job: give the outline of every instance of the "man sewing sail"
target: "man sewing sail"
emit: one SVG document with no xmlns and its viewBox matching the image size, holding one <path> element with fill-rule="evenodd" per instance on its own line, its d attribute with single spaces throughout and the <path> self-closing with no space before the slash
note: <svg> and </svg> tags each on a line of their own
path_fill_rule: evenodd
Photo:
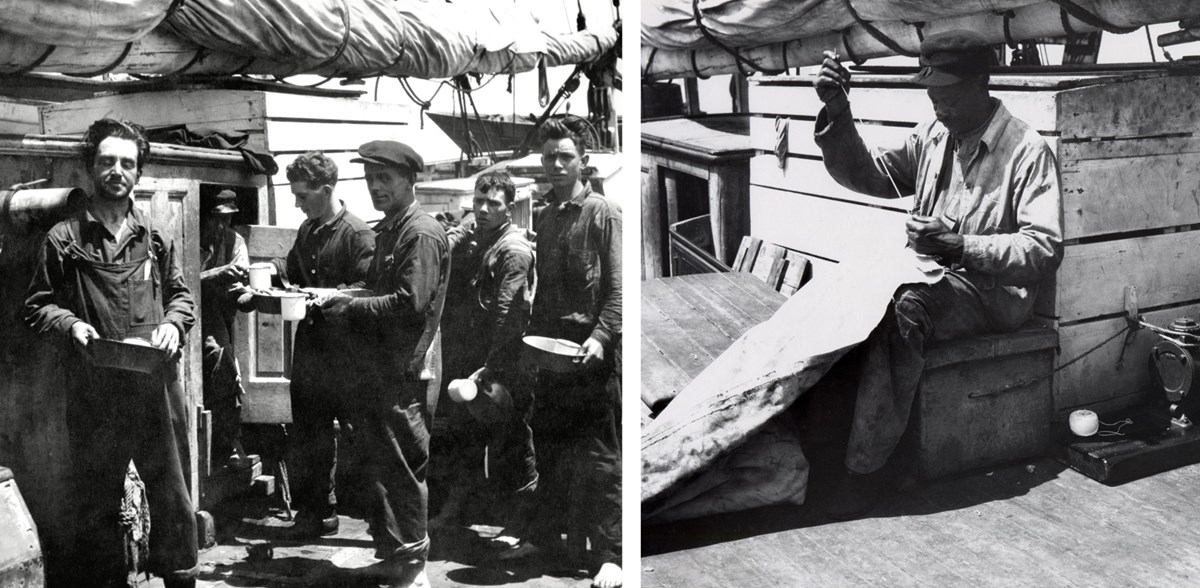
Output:
<svg viewBox="0 0 1200 588">
<path fill-rule="evenodd" d="M 892 308 L 865 343 L 864 367 L 858 386 L 839 502 L 826 513 L 834 519 L 856 518 L 870 511 L 894 471 L 885 467 L 905 430 L 924 363 L 925 344 L 978 333 L 1012 331 L 1030 318 L 1041 281 L 1054 274 L 1062 257 L 1062 219 L 1058 167 L 1050 147 L 1029 125 L 1014 117 L 988 90 L 993 52 L 982 36 L 970 31 L 950 31 L 927 37 L 921 44 L 920 71 L 912 81 L 926 87 L 937 120 L 918 126 L 902 147 L 871 154 L 855 128 L 849 100 L 850 73 L 827 51 L 815 88 L 825 106 L 816 119 L 815 137 L 830 175 L 846 188 L 877 197 L 915 196 L 914 214 L 906 223 L 909 246 L 918 253 L 933 256 L 949 270 L 937 283 L 905 286 L 896 291 Z"/>
</svg>

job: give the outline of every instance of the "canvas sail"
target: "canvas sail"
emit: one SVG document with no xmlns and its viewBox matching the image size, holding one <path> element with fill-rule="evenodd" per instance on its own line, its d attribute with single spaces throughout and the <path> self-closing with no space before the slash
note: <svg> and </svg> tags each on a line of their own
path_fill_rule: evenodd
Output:
<svg viewBox="0 0 1200 588">
<path fill-rule="evenodd" d="M 643 9 L 643 18 L 653 17 L 659 25 L 643 25 L 642 70 L 647 80 L 708 76 L 760 69 L 769 71 L 819 64 L 826 50 L 836 50 L 843 58 L 855 60 L 897 55 L 916 55 L 923 36 L 956 29 L 976 30 L 994 44 L 1103 30 L 1114 32 L 1126 31 L 1146 25 L 1200 17 L 1200 3 L 1189 0 L 1051 0 L 1036 2 L 1016 0 L 967 1 L 913 0 L 806 0 L 799 2 L 782 0 L 712 1 L 712 12 L 705 11 L 705 2 L 699 2 L 706 35 L 702 33 L 687 2 L 691 23 L 684 23 L 683 5 L 673 0 L 660 11 L 652 6 Z"/>
<path fill-rule="evenodd" d="M 542 30 L 531 12 L 514 4 L 471 1 L 457 3 L 383 0 L 190 0 L 183 2 L 136 0 L 104 0 L 87 3 L 87 9 L 57 11 L 41 9 L 39 0 L 6 0 L 21 18 L 0 20 L 0 73 L 37 71 L 88 75 L 98 71 L 140 74 L 216 74 L 255 73 L 281 75 L 314 74 L 336 77 L 405 76 L 433 79 L 468 73 L 511 73 L 531 70 L 543 59 L 549 67 L 595 60 L 615 46 L 619 33 L 611 26 L 559 35 Z M 107 14 L 132 13 L 129 23 L 118 27 Z"/>
</svg>

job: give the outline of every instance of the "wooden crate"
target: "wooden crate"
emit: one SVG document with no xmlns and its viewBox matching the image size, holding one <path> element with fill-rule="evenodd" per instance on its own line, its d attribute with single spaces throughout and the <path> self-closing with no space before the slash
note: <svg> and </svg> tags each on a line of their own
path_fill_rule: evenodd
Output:
<svg viewBox="0 0 1200 588">
<path fill-rule="evenodd" d="M 1054 282 L 1044 286 L 1035 306 L 1037 314 L 1060 328 L 1063 351 L 1057 361 L 1064 364 L 1122 326 L 1125 286 L 1137 286 L 1141 307 L 1153 316 L 1172 317 L 1186 313 L 1183 307 L 1200 301 L 1200 267 L 1194 254 L 1200 238 L 1200 113 L 1191 104 L 1200 87 L 1200 75 L 1169 75 L 1164 70 L 1120 74 L 1056 76 L 992 76 L 992 92 L 1016 116 L 1044 135 L 1059 160 L 1063 192 L 1064 260 Z M 751 84 L 751 143 L 760 153 L 751 160 L 750 234 L 834 263 L 870 250 L 881 239 L 903 239 L 901 221 L 911 205 L 911 199 L 880 200 L 854 193 L 838 185 L 826 172 L 811 132 L 821 105 L 808 76 L 764 78 Z M 1143 361 L 1153 336 L 1140 334 L 1120 371 L 1115 364 L 1121 343 L 1112 343 L 1086 360 L 1069 366 L 1053 379 L 1055 417 L 1062 418 L 1076 408 L 1114 409 L 1142 401 L 1150 383 Z M 869 145 L 898 145 L 918 123 L 932 119 L 932 111 L 924 89 L 907 84 L 907 75 L 857 75 L 850 96 L 861 134 Z M 788 129 L 783 168 L 775 155 L 777 124 Z"/>
<path fill-rule="evenodd" d="M 339 180 L 336 193 L 353 213 L 366 220 L 380 219 L 382 215 L 373 209 L 363 176 L 363 165 L 349 161 L 356 157 L 358 146 L 371 140 L 386 139 L 404 142 L 421 154 L 427 165 L 458 159 L 460 154 L 452 141 L 432 124 L 421 128 L 418 112 L 412 104 L 379 103 L 348 96 L 309 95 L 238 89 L 193 89 L 106 96 L 51 105 L 41 107 L 41 127 L 44 134 L 81 134 L 95 119 L 107 116 L 132 120 L 147 127 L 187 124 L 193 130 L 207 129 L 249 134 L 249 146 L 274 153 L 280 169 L 270 180 L 259 209 L 266 211 L 261 222 L 296 228 L 305 218 L 295 205 L 286 176 L 286 167 L 299 154 L 312 150 L 324 151 L 339 167 Z"/>
<path fill-rule="evenodd" d="M 1039 376 L 1048 375 L 1054 364 L 1057 337 L 1054 330 L 1046 327 L 1030 327 L 1011 334 L 973 337 L 932 346 L 928 351 L 926 368 L 919 386 L 913 418 L 917 442 L 917 471 L 920 477 L 928 479 L 1044 454 L 1049 447 L 1052 400 L 1050 377 L 1030 382 Z"/>
</svg>

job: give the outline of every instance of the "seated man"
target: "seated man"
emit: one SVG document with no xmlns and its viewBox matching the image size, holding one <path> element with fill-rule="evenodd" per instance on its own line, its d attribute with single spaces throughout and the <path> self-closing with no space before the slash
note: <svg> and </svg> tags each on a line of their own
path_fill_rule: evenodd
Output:
<svg viewBox="0 0 1200 588">
<path fill-rule="evenodd" d="M 1035 130 L 1016 118 L 988 90 L 992 51 L 982 36 L 970 31 L 952 31 L 926 37 L 921 45 L 921 70 L 912 81 L 927 87 L 937 120 L 918 126 L 904 146 L 873 156 L 863 143 L 853 123 L 848 97 L 849 72 L 828 52 L 815 87 L 825 107 L 817 117 L 815 139 L 822 150 L 826 168 L 839 183 L 858 192 L 879 197 L 898 197 L 915 194 L 914 213 L 907 223 L 909 246 L 918 253 L 933 256 L 948 269 L 944 279 L 930 285 L 905 286 L 895 293 L 893 309 L 865 342 L 865 368 L 860 378 L 845 465 L 848 470 L 836 495 L 844 499 L 827 512 L 834 519 L 854 518 L 870 512 L 892 470 L 884 467 L 906 428 L 923 366 L 926 343 L 982 333 L 1012 331 L 1029 319 L 1040 283 L 1055 272 L 1062 257 L 1062 219 L 1058 169 L 1051 149 Z"/>
</svg>

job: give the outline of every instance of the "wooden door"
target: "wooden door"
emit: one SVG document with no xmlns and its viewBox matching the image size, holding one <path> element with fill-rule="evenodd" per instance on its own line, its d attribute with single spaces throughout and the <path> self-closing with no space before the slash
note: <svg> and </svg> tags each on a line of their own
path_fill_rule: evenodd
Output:
<svg viewBox="0 0 1200 588">
<path fill-rule="evenodd" d="M 278 314 L 252 313 L 238 313 L 234 329 L 237 353 L 246 394 L 243 400 L 242 423 L 291 423 L 291 413 L 289 388 L 295 323 L 283 321 Z M 297 229 L 260 225 L 250 225 L 237 228 L 246 239 L 251 263 L 268 261 L 275 258 L 285 258 L 296 238 Z"/>
<path fill-rule="evenodd" d="M 164 176 L 176 175 L 174 167 L 148 168 L 148 173 L 140 179 L 133 192 L 134 204 L 145 217 L 152 228 L 160 233 L 168 243 L 174 243 L 177 260 L 184 273 L 185 281 L 195 298 L 197 319 L 200 307 L 200 267 L 198 241 L 199 230 L 198 205 L 198 181 L 187 179 L 148 177 L 152 171 L 162 171 Z M 183 357 L 180 366 L 186 406 L 189 407 L 187 424 L 189 444 L 183 463 L 192 496 L 197 498 L 199 485 L 197 416 L 203 405 L 201 324 L 197 323 L 183 342 Z"/>
</svg>

